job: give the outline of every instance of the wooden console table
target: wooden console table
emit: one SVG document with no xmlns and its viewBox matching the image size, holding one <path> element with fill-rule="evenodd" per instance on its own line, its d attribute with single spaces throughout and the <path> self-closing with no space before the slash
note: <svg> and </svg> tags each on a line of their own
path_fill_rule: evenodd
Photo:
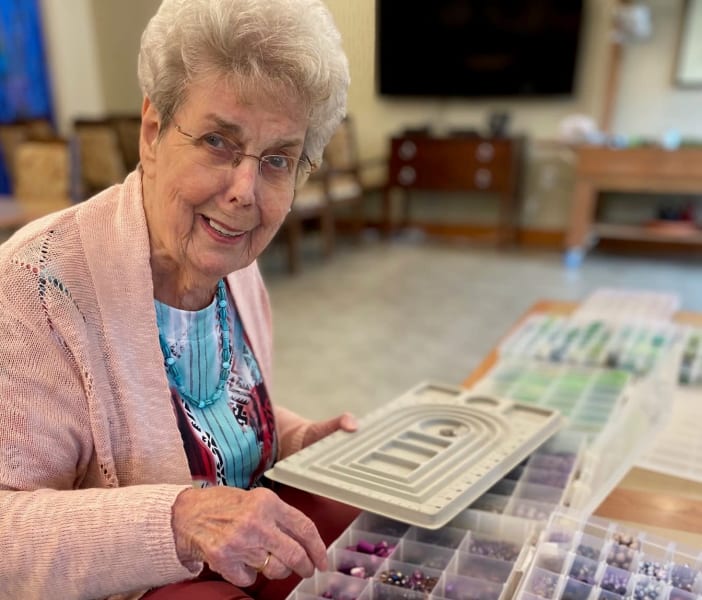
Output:
<svg viewBox="0 0 702 600">
<path fill-rule="evenodd" d="M 516 241 L 519 214 L 521 206 L 520 187 L 524 147 L 524 138 L 487 138 L 476 136 L 433 137 L 426 135 L 396 137 L 391 140 L 391 146 L 387 184 L 384 191 L 383 210 L 383 224 L 386 235 L 392 233 L 394 228 L 390 195 L 393 189 L 399 188 L 404 191 L 404 226 L 409 222 L 408 198 L 411 190 L 487 192 L 499 195 L 499 220 L 497 237 L 500 244 L 509 244 Z"/>
<path fill-rule="evenodd" d="M 567 247 L 566 261 L 577 266 L 585 253 L 597 238 L 622 239 L 641 241 L 702 244 L 702 232 L 692 232 L 686 235 L 669 234 L 642 226 L 601 223 L 595 221 L 598 195 L 606 191 L 635 193 L 688 194 L 702 194 L 702 148 L 686 148 L 670 151 L 657 147 L 642 147 L 622 149 L 594 146 L 585 146 L 577 149 L 576 183 L 566 243 Z M 632 201 L 641 200 L 632 195 Z"/>
</svg>

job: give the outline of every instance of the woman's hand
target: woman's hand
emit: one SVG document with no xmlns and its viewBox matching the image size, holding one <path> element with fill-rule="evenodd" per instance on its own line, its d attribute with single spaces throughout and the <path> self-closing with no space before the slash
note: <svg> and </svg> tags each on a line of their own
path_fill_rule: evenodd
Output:
<svg viewBox="0 0 702 600">
<path fill-rule="evenodd" d="M 354 416 L 350 413 L 344 413 L 341 415 L 325 421 L 319 421 L 309 425 L 303 438 L 302 447 L 306 447 L 315 442 L 338 430 L 350 432 L 356 431 L 358 425 Z"/>
<path fill-rule="evenodd" d="M 172 523 L 178 556 L 184 565 L 197 561 L 206 561 L 212 569 L 237 586 L 245 587 L 254 583 L 258 572 L 270 579 L 286 578 L 293 571 L 302 577 L 310 577 L 316 569 L 327 570 L 326 548 L 313 522 L 299 510 L 285 503 L 273 491 L 263 488 L 248 491 L 226 486 L 218 486 L 204 489 L 187 489 L 179 494 L 172 508 Z"/>
</svg>

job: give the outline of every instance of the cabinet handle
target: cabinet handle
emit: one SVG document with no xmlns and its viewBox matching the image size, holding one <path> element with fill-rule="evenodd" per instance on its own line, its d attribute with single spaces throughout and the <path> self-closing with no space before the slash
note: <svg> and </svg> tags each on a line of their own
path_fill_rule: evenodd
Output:
<svg viewBox="0 0 702 600">
<path fill-rule="evenodd" d="M 494 157 L 495 153 L 495 149 L 493 144 L 486 142 L 481 142 L 476 148 L 476 158 L 479 162 L 483 163 L 490 162 Z"/>
<path fill-rule="evenodd" d="M 412 141 L 406 140 L 399 145 L 398 152 L 398 156 L 403 160 L 410 160 L 415 157 L 417 150 L 416 144 Z"/>
<path fill-rule="evenodd" d="M 410 166 L 403 166 L 399 171 L 397 176 L 398 182 L 402 185 L 411 185 L 415 182 L 416 178 L 416 172 L 414 168 Z"/>
<path fill-rule="evenodd" d="M 490 170 L 482 168 L 476 170 L 474 177 L 474 181 L 477 188 L 482 189 L 486 189 L 490 187 L 492 182 L 492 174 Z"/>
</svg>

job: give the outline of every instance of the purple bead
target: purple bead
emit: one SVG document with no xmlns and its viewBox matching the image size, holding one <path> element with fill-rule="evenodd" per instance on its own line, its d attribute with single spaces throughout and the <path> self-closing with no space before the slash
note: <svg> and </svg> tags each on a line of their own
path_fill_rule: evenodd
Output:
<svg viewBox="0 0 702 600">
<path fill-rule="evenodd" d="M 649 576 L 661 581 L 667 581 L 668 577 L 668 570 L 667 565 L 655 561 L 647 560 L 642 560 L 639 566 L 639 573 Z"/>
<path fill-rule="evenodd" d="M 670 582 L 674 587 L 684 591 L 691 592 L 695 579 L 697 575 L 697 571 L 689 567 L 689 565 L 674 564 L 671 570 L 671 577 Z"/>
<path fill-rule="evenodd" d="M 354 577 L 361 578 L 365 578 L 366 576 L 366 571 L 364 567 L 362 566 L 357 566 L 350 569 L 349 574 Z"/>
<path fill-rule="evenodd" d="M 356 551 L 367 554 L 375 554 L 376 545 L 372 543 L 365 540 L 359 540 L 356 546 Z"/>
<path fill-rule="evenodd" d="M 651 579 L 647 579 L 640 581 L 636 584 L 632 598 L 635 600 L 658 600 L 663 597 L 665 590 L 665 585 L 661 582 Z"/>
<path fill-rule="evenodd" d="M 619 571 L 613 568 L 608 567 L 605 572 L 600 583 L 600 587 L 604 590 L 621 595 L 625 594 L 627 590 L 627 585 L 629 578 L 629 573 L 623 571 Z"/>
</svg>

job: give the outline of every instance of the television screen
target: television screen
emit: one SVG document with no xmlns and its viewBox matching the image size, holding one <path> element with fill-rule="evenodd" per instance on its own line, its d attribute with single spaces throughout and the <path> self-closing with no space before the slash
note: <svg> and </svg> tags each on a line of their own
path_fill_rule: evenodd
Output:
<svg viewBox="0 0 702 600">
<path fill-rule="evenodd" d="M 414 0 L 377 0 L 377 35 L 376 46 L 379 92 L 385 96 L 458 96 L 467 97 L 494 96 L 566 96 L 574 93 L 576 69 L 584 0 L 432 0 L 425 2 Z"/>
</svg>

